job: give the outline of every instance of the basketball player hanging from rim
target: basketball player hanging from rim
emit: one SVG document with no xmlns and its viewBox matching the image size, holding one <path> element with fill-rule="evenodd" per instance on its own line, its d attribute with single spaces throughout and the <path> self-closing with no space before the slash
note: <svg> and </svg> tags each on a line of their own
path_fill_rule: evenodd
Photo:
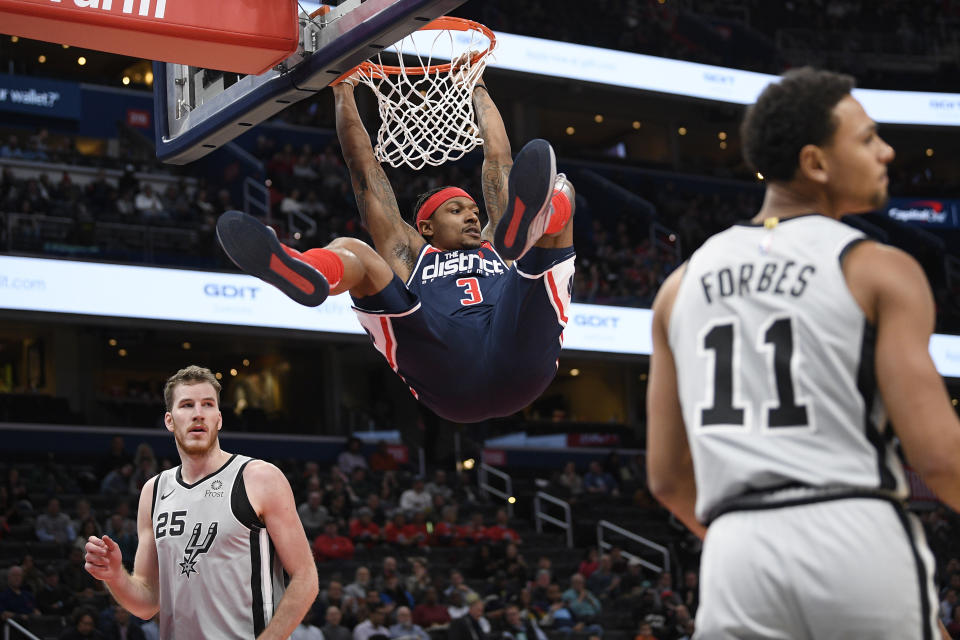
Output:
<svg viewBox="0 0 960 640">
<path fill-rule="evenodd" d="M 418 399 L 440 416 L 455 422 L 474 422 L 518 412 L 537 398 L 554 378 L 570 301 L 575 258 L 572 227 L 574 191 L 566 176 L 556 174 L 553 150 L 545 140 L 531 140 L 513 162 L 504 123 L 482 80 L 471 93 L 483 146 L 482 186 L 487 222 L 481 229 L 481 212 L 474 196 L 453 185 L 422 194 L 409 224 L 402 218 L 391 184 L 376 157 L 355 103 L 353 77 L 334 86 L 337 134 L 350 175 L 363 225 L 372 237 L 375 249 L 356 238 L 338 238 L 325 247 L 300 253 L 280 243 L 273 232 L 252 217 L 235 211 L 223 214 L 217 224 L 218 239 L 228 256 L 243 270 L 275 286 L 300 304 L 319 305 L 330 294 L 350 292 L 358 318 L 377 348 Z"/>
<path fill-rule="evenodd" d="M 701 602 L 696 621 L 698 639 L 841 640 L 867 638 L 931 640 L 946 631 L 938 628 L 933 559 L 918 519 L 904 509 L 908 490 L 895 439 L 908 460 L 943 502 L 960 510 L 960 424 L 927 348 L 935 320 L 934 300 L 924 273 L 912 256 L 878 243 L 839 221 L 844 215 L 881 209 L 887 198 L 887 167 L 895 155 L 852 92 L 852 77 L 806 68 L 790 72 L 766 88 L 748 112 L 741 131 L 745 158 L 766 180 L 766 195 L 757 216 L 712 237 L 665 281 L 653 305 L 653 351 L 648 392 L 648 470 L 650 491 L 705 541 L 701 561 Z"/>
</svg>

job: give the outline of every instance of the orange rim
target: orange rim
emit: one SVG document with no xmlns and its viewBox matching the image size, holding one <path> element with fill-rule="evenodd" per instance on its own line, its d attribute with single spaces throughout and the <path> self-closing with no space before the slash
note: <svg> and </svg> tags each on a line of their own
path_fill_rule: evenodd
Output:
<svg viewBox="0 0 960 640">
<path fill-rule="evenodd" d="M 489 41 L 489 45 L 485 50 L 475 53 L 470 59 L 470 65 L 475 63 L 490 53 L 496 47 L 496 38 L 493 32 L 483 24 L 471 20 L 448 16 L 442 16 L 432 21 L 418 30 L 425 31 L 435 30 L 462 31 L 474 30 L 483 34 Z M 335 85 L 358 70 L 363 70 L 371 76 L 383 78 L 389 75 L 398 75 L 404 73 L 411 75 L 421 75 L 450 72 L 453 62 L 443 64 L 427 66 L 411 66 L 407 67 L 380 65 L 367 61 L 355 67 L 336 79 L 331 84 Z"/>
</svg>

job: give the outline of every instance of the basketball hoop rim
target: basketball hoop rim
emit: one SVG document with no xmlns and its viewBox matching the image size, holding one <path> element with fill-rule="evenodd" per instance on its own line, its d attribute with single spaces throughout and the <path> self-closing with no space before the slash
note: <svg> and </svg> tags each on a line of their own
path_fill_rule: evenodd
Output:
<svg viewBox="0 0 960 640">
<path fill-rule="evenodd" d="M 444 64 L 425 66 L 398 66 L 380 65 L 367 61 L 355 67 L 338 78 L 332 84 L 337 84 L 357 71 L 362 70 L 371 77 L 385 78 L 390 75 L 422 75 L 444 73 L 451 72 L 453 61 Z M 441 30 L 454 31 L 465 31 L 476 30 L 483 34 L 489 41 L 489 45 L 485 50 L 475 53 L 470 59 L 471 65 L 489 54 L 496 47 L 496 36 L 489 28 L 482 24 L 472 20 L 450 16 L 442 16 L 421 27 L 419 31 Z"/>
</svg>

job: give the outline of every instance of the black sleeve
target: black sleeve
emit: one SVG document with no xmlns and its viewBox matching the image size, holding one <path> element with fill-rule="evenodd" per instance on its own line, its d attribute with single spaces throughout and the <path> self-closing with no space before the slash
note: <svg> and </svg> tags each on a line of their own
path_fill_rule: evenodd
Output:
<svg viewBox="0 0 960 640">
<path fill-rule="evenodd" d="M 231 495 L 231 508 L 235 516 L 241 524 L 253 530 L 260 530 L 265 526 L 256 513 L 249 500 L 246 490 L 243 476 L 244 468 L 253 460 L 247 460 L 238 471 Z"/>
</svg>

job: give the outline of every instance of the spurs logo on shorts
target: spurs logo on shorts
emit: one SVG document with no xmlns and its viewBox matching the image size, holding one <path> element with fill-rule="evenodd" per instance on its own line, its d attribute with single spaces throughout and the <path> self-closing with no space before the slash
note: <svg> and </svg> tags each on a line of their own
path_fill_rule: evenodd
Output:
<svg viewBox="0 0 960 640">
<path fill-rule="evenodd" d="M 181 570 L 181 575 L 186 576 L 188 579 L 192 573 L 198 573 L 195 567 L 197 563 L 199 555 L 207 553 L 210 549 L 217 535 L 218 523 L 213 521 L 210 525 L 202 542 L 200 540 L 200 536 L 202 528 L 202 524 L 198 523 L 194 526 L 192 534 L 185 548 L 183 561 L 179 563 Z"/>
</svg>

